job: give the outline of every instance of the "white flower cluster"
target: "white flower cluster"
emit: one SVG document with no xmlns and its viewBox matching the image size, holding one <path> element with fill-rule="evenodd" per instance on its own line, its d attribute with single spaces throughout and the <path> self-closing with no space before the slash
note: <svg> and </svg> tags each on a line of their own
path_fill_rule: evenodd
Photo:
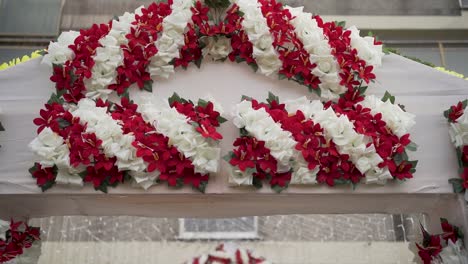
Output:
<svg viewBox="0 0 468 264">
<path fill-rule="evenodd" d="M 252 263 L 249 255 L 249 251 L 241 248 L 239 248 L 235 245 L 231 243 L 225 243 L 222 250 L 216 250 L 209 253 L 196 258 L 195 258 L 185 264 L 207 264 L 212 263 L 210 257 L 224 260 L 229 262 L 227 263 L 235 264 Z M 260 262 L 254 262 L 260 264 L 269 264 L 271 263 L 265 260 Z M 251 252 L 250 255 L 256 258 L 260 257 L 253 256 Z M 239 253 L 237 256 L 237 251 Z"/>
<path fill-rule="evenodd" d="M 112 21 L 112 27 L 107 35 L 99 40 L 101 47 L 98 47 L 93 58 L 95 64 L 92 69 L 92 76 L 84 81 L 87 91 L 87 97 L 92 98 L 105 97 L 113 91 L 107 88 L 108 86 L 116 82 L 117 74 L 116 69 L 123 64 L 124 56 L 121 46 L 128 44 L 127 34 L 131 33 L 132 24 L 135 20 L 135 14 L 126 12 L 125 14 Z M 140 7 L 134 12 L 137 14 L 141 14 L 142 7 Z"/>
<path fill-rule="evenodd" d="M 468 145 L 468 107 L 464 109 L 463 115 L 462 115 L 457 119 L 457 123 L 453 123 L 453 122 L 450 123 L 449 134 L 451 138 L 452 143 L 457 147 L 461 147 L 467 145 Z"/>
<path fill-rule="evenodd" d="M 144 171 L 146 167 L 143 160 L 140 158 L 136 157 L 136 150 L 132 145 L 132 143 L 135 139 L 132 134 L 124 134 L 121 127 L 118 122 L 109 115 L 106 107 L 97 107 L 95 102 L 93 100 L 85 98 L 85 99 L 80 100 L 76 108 L 70 111 L 74 117 L 79 117 L 81 125 L 86 125 L 86 133 L 94 133 L 98 139 L 102 140 L 102 147 L 105 155 L 109 158 L 116 157 L 116 166 L 121 170 L 128 170 L 138 172 Z"/>
<path fill-rule="evenodd" d="M 266 19 L 263 15 L 261 9 L 261 5 L 258 1 L 244 0 L 233 0 L 233 2 L 239 6 L 239 10 L 244 13 L 242 25 L 247 35 L 249 40 L 253 45 L 253 56 L 256 61 L 261 73 L 268 76 L 273 74 L 277 74 L 282 65 L 282 63 L 273 45 L 273 36 L 272 36 Z"/>
<path fill-rule="evenodd" d="M 449 239 L 447 246 L 443 248 L 439 255 L 430 263 L 437 264 L 468 264 L 468 254 L 466 250 L 464 248 L 463 243 L 461 239 L 458 239 L 456 243 L 454 243 Z"/>
<path fill-rule="evenodd" d="M 286 102 L 286 108 L 289 113 L 294 113 L 298 110 L 302 111 L 306 117 L 311 119 L 316 123 L 320 124 L 324 131 L 325 138 L 333 141 L 340 153 L 349 155 L 350 159 L 359 171 L 366 176 L 366 183 L 384 183 L 388 179 L 393 179 L 387 168 L 379 168 L 378 164 L 384 160 L 376 153 L 375 146 L 371 143 L 371 139 L 357 133 L 354 129 L 354 125 L 345 115 L 337 116 L 335 112 L 330 108 L 324 110 L 323 104 L 319 101 L 309 101 L 307 98 L 303 97 L 296 100 Z"/>
<path fill-rule="evenodd" d="M 223 36 L 219 37 L 211 37 L 207 38 L 206 42 L 206 46 L 203 50 L 203 56 L 209 55 L 212 59 L 216 61 L 226 59 L 232 50 L 231 41 L 227 37 Z"/>
<path fill-rule="evenodd" d="M 154 125 L 157 132 L 169 138 L 169 143 L 177 148 L 183 155 L 191 160 L 196 172 L 204 174 L 209 173 L 217 173 L 219 166 L 220 154 L 221 150 L 216 142 L 210 139 L 203 137 L 200 133 L 196 131 L 195 127 L 188 123 L 188 117 L 178 112 L 175 108 L 171 108 L 168 103 L 156 97 L 149 97 L 146 96 L 135 99 L 138 103 L 140 112 L 145 121 Z"/>
<path fill-rule="evenodd" d="M 382 115 L 382 119 L 386 124 L 389 129 L 397 136 L 400 137 L 408 133 L 411 128 L 415 125 L 415 115 L 407 112 L 403 111 L 400 106 L 393 104 L 388 100 L 384 102 L 380 99 L 373 95 L 368 95 L 360 104 L 364 107 L 371 109 L 371 113 L 374 115 L 381 113 Z"/>
<path fill-rule="evenodd" d="M 323 29 L 319 27 L 315 19 L 311 19 L 313 15 L 303 11 L 303 7 L 294 8 L 287 6 L 284 7 L 290 11 L 294 19 L 291 20 L 291 24 L 294 26 L 294 30 L 298 38 L 303 44 L 305 49 L 310 55 L 310 61 L 318 66 L 312 70 L 312 73 L 319 78 L 321 82 L 319 86 L 321 90 L 321 97 L 327 100 L 333 100 L 338 98 L 340 94 L 344 93 L 346 91 L 346 87 L 340 85 L 340 78 L 339 76 L 340 68 L 335 58 L 332 53 L 332 50 L 328 42 L 323 33 Z"/>
<path fill-rule="evenodd" d="M 58 170 L 56 180 L 58 184 L 68 184 L 78 186 L 82 186 L 83 182 L 81 177 L 77 174 L 84 168 L 73 168 L 70 163 L 69 153 L 69 148 L 67 144 L 60 135 L 54 132 L 48 127 L 46 127 L 39 134 L 29 145 L 29 147 L 38 158 L 38 162 L 44 167 L 50 167 L 57 166 Z"/>
<path fill-rule="evenodd" d="M 359 58 L 367 62 L 366 64 L 374 66 L 374 68 L 382 66 L 382 59 L 384 55 L 383 50 L 383 45 L 374 45 L 375 38 L 370 36 L 362 37 L 360 35 L 360 31 L 354 26 L 352 26 L 346 30 L 352 31 L 350 36 L 351 40 L 351 46 L 357 50 Z"/>
<path fill-rule="evenodd" d="M 233 122 L 236 127 L 243 128 L 248 131 L 250 135 L 261 141 L 265 141 L 265 147 L 269 149 L 271 154 L 277 161 L 277 171 L 281 173 L 289 171 L 294 167 L 299 167 L 299 165 L 294 165 L 295 161 L 299 164 L 305 164 L 305 161 L 302 157 L 299 152 L 295 151 L 296 142 L 290 132 L 283 130 L 280 124 L 276 123 L 268 113 L 263 108 L 256 110 L 252 107 L 252 102 L 245 100 L 235 106 Z M 244 184 L 251 184 L 253 175 L 250 171 L 243 172 L 233 167 L 233 176 L 230 180 L 231 182 L 239 185 Z"/>
<path fill-rule="evenodd" d="M 170 74 L 174 73 L 174 66 L 169 64 L 175 59 L 180 57 L 180 50 L 185 44 L 184 33 L 191 19 L 192 14 L 191 7 L 195 1 L 189 0 L 175 0 L 171 6 L 171 14 L 164 18 L 162 24 L 163 29 L 161 35 L 156 42 L 155 45 L 158 51 L 153 57 L 149 66 L 148 65 L 148 70 L 151 76 L 156 76 L 164 78 L 168 78 Z"/>
<path fill-rule="evenodd" d="M 52 64 L 62 64 L 69 60 L 74 59 L 74 52 L 68 47 L 73 44 L 75 40 L 80 34 L 80 32 L 74 31 L 67 31 L 69 32 L 64 32 L 58 37 L 57 42 L 50 42 L 48 49 L 48 53 L 42 58 L 42 63 L 52 66 Z"/>
</svg>

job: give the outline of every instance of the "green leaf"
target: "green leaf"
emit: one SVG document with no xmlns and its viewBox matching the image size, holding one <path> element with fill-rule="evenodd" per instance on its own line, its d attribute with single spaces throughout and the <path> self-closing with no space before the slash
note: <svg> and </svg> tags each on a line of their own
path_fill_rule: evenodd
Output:
<svg viewBox="0 0 468 264">
<path fill-rule="evenodd" d="M 221 124 L 227 122 L 227 119 L 221 116 L 218 116 L 217 121 Z"/>
<path fill-rule="evenodd" d="M 107 194 L 108 192 L 107 184 L 105 184 L 104 182 L 99 186 L 94 189 L 97 190 L 102 191 L 102 192 Z"/>
<path fill-rule="evenodd" d="M 234 153 L 232 151 L 227 154 L 223 156 L 223 160 L 224 160 L 229 163 L 230 163 L 230 160 L 234 157 Z"/>
<path fill-rule="evenodd" d="M 56 182 L 54 181 L 49 181 L 47 182 L 41 186 L 40 185 L 42 192 L 44 192 L 52 187 L 53 187 L 53 184 L 54 186 Z"/>
<path fill-rule="evenodd" d="M 334 179 L 334 184 L 337 185 L 346 185 L 352 182 L 350 180 L 342 179 Z"/>
<path fill-rule="evenodd" d="M 0 123 L 0 131 L 5 131 L 5 129 L 1 122 Z"/>
<path fill-rule="evenodd" d="M 182 100 L 178 94 L 176 93 L 175 93 L 167 100 L 169 101 L 169 105 L 171 106 L 176 102 L 181 102 Z"/>
<path fill-rule="evenodd" d="M 48 54 L 47 50 L 43 49 L 43 50 L 38 51 L 38 54 L 42 56 L 46 55 L 47 54 Z"/>
<path fill-rule="evenodd" d="M 249 136 L 249 132 L 244 128 L 240 128 L 240 135 L 243 136 Z"/>
<path fill-rule="evenodd" d="M 382 99 L 383 102 L 387 102 L 385 101 L 390 100 L 390 101 L 393 105 L 395 102 L 395 97 L 391 95 L 388 91 L 386 91 Z"/>
<path fill-rule="evenodd" d="M 87 176 L 88 172 L 85 170 L 86 171 L 83 171 L 77 174 L 83 179 Z"/>
<path fill-rule="evenodd" d="M 194 189 L 196 189 L 202 193 L 205 193 L 206 188 L 208 184 L 208 182 L 206 181 L 202 181 L 204 182 L 200 182 L 199 186 L 196 188 Z"/>
<path fill-rule="evenodd" d="M 34 165 L 30 168 L 28 170 L 31 175 L 33 175 L 33 173 L 35 173 L 38 169 L 38 167 L 39 163 L 34 163 Z"/>
<path fill-rule="evenodd" d="M 465 192 L 465 188 L 463 186 L 463 180 L 458 178 L 454 178 L 449 180 L 449 183 L 451 183 L 453 188 L 454 193 L 463 193 Z"/>
<path fill-rule="evenodd" d="M 308 86 L 309 92 L 313 92 L 319 97 L 321 97 L 321 89 L 319 88 L 315 88 L 315 89 L 309 86 L 309 88 Z"/>
<path fill-rule="evenodd" d="M 70 122 L 62 118 L 58 118 L 57 121 L 59 125 L 60 128 L 63 129 L 64 129 L 70 126 L 71 124 Z"/>
<path fill-rule="evenodd" d="M 256 63 L 250 63 L 249 66 L 254 70 L 252 71 L 257 72 L 259 67 L 258 66 Z"/>
<path fill-rule="evenodd" d="M 247 100 L 248 101 L 252 101 L 252 97 L 246 96 L 247 95 L 242 95 L 241 100 L 242 101 Z"/>
<path fill-rule="evenodd" d="M 284 74 L 280 74 L 282 73 L 278 74 L 278 79 L 281 80 L 287 79 L 287 76 Z"/>
<path fill-rule="evenodd" d="M 253 177 L 252 185 L 257 189 L 259 189 L 263 187 L 263 185 L 262 180 L 257 177 Z"/>
<path fill-rule="evenodd" d="M 275 100 L 278 104 L 280 103 L 279 98 L 279 97 L 275 95 L 271 92 L 270 93 L 269 91 L 268 96 L 267 102 L 271 105 Z"/>
<path fill-rule="evenodd" d="M 143 90 L 150 92 L 152 92 L 152 90 L 153 80 L 148 80 L 144 82 Z"/>
<path fill-rule="evenodd" d="M 62 104 L 64 103 L 64 100 L 60 97 L 62 96 L 58 96 L 56 93 L 52 93 L 51 97 L 50 98 L 47 103 L 47 104 L 51 104 L 55 103 Z"/>
<path fill-rule="evenodd" d="M 342 28 L 346 27 L 346 22 L 344 21 L 335 21 L 333 22 L 337 25 L 335 26 L 344 27 Z"/>
<path fill-rule="evenodd" d="M 416 143 L 412 142 L 411 142 L 406 146 L 406 150 L 411 151 L 417 151 L 418 147 L 418 145 Z"/>
<path fill-rule="evenodd" d="M 358 90 L 360 94 L 361 95 L 365 95 L 365 93 L 368 88 L 368 86 L 360 86 L 358 89 Z"/>
<path fill-rule="evenodd" d="M 287 186 L 282 187 L 278 185 L 274 185 L 270 187 L 272 188 L 272 191 L 273 189 L 276 193 L 280 193 L 289 187 L 286 185 Z"/>
<path fill-rule="evenodd" d="M 201 57 L 194 62 L 194 63 L 197 67 L 198 68 L 200 69 L 201 68 L 202 60 L 204 58 Z"/>
<path fill-rule="evenodd" d="M 209 104 L 208 103 L 206 100 L 200 99 L 198 101 L 198 106 L 205 107 Z"/>
<path fill-rule="evenodd" d="M 239 10 L 238 10 L 237 14 L 241 17 L 242 17 L 246 14 L 245 13 Z"/>
</svg>

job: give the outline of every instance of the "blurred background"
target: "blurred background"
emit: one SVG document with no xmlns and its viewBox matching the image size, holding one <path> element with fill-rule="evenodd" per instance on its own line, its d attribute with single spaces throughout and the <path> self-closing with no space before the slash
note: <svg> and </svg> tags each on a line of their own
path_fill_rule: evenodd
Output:
<svg viewBox="0 0 468 264">
<path fill-rule="evenodd" d="M 178 263 L 211 250 L 224 241 L 234 241 L 241 246 L 250 248 L 277 263 L 370 263 L 413 263 L 414 256 L 408 248 L 421 239 L 418 223 L 424 223 L 425 215 L 403 215 L 374 214 L 370 215 L 307 215 L 246 217 L 231 219 L 180 219 L 119 216 L 115 217 L 53 217 L 30 220 L 31 225 L 41 226 L 43 233 L 42 255 L 39 260 L 40 264 L 91 263 Z M 305 6 L 306 11 L 320 15 L 327 21 L 347 21 L 347 26 L 356 25 L 365 36 L 370 31 L 387 45 L 404 55 L 417 58 L 428 63 L 468 75 L 468 0 L 284 0 L 290 6 Z M 44 48 L 63 31 L 85 29 L 94 23 L 107 22 L 115 16 L 152 2 L 140 0 L 0 0 L 0 63 Z M 20 263 L 36 263 L 30 259 Z"/>
<path fill-rule="evenodd" d="M 468 7 L 468 0 L 312 0 L 283 0 L 290 6 L 305 6 L 306 11 L 322 15 L 325 20 L 347 21 L 347 26 L 355 25 L 362 30 L 362 35 L 370 31 L 375 34 L 390 47 L 395 48 L 404 55 L 418 58 L 422 60 L 463 74 L 468 76 Z M 153 1 L 135 0 L 0 0 L 0 62 L 7 61 L 47 46 L 49 41 L 55 39 L 61 31 L 88 27 L 93 23 L 107 22 L 115 16 L 134 9 L 141 5 L 146 5 Z"/>
</svg>

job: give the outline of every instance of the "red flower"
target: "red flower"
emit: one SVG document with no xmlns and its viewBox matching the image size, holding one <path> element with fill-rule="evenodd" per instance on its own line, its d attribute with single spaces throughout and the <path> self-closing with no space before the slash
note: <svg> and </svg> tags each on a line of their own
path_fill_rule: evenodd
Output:
<svg viewBox="0 0 468 264">
<path fill-rule="evenodd" d="M 198 106 L 195 108 L 196 112 L 196 117 L 195 121 L 199 123 L 203 120 L 207 120 L 213 126 L 218 127 L 219 125 L 218 118 L 220 115 L 220 113 L 214 110 L 214 105 L 212 102 L 208 102 L 206 106 L 205 107 L 201 106 Z"/>
<path fill-rule="evenodd" d="M 286 187 L 289 183 L 290 182 L 292 173 L 291 172 L 287 172 L 285 173 L 274 173 L 271 178 L 270 183 L 271 186 L 275 186 Z"/>
<path fill-rule="evenodd" d="M 462 161 L 468 163 L 468 146 L 463 146 L 462 151 Z"/>
<path fill-rule="evenodd" d="M 191 7 L 192 15 L 192 21 L 197 25 L 201 25 L 204 21 L 208 21 L 209 20 L 208 16 L 209 8 L 203 5 L 201 1 L 196 1 L 196 3 L 194 7 Z"/>
<path fill-rule="evenodd" d="M 441 219 L 441 225 L 443 232 L 442 237 L 448 244 L 448 240 L 451 240 L 455 244 L 458 239 L 458 235 L 456 227 L 455 227 L 449 223 L 446 219 Z"/>
<path fill-rule="evenodd" d="M 56 173 L 53 167 L 42 167 L 42 165 L 38 163 L 35 164 L 35 169 L 32 169 L 32 177 L 35 178 L 38 186 L 41 187 L 51 182 L 54 182 L 56 177 Z"/>
<path fill-rule="evenodd" d="M 196 128 L 196 131 L 200 133 L 203 137 L 207 138 L 211 138 L 214 140 L 220 140 L 223 138 L 221 134 L 217 132 L 217 131 L 215 127 L 211 125 L 210 121 L 205 119 L 206 120 L 201 121 L 200 126 Z"/>
<path fill-rule="evenodd" d="M 440 237 L 438 236 L 430 236 L 428 240 L 428 242 L 427 246 L 422 246 L 418 244 L 416 244 L 417 247 L 419 251 L 418 250 L 418 255 L 419 255 L 424 264 L 431 264 L 432 261 L 434 257 L 438 256 L 442 250 L 442 246 L 441 244 Z"/>
<path fill-rule="evenodd" d="M 56 132 L 57 134 L 60 130 L 59 123 L 57 122 L 57 118 L 61 116 L 65 113 L 63 106 L 57 103 L 54 103 L 50 104 L 45 104 L 45 109 L 41 109 L 40 112 L 40 118 L 33 119 L 33 123 L 39 127 L 37 131 L 38 135 L 45 127 L 50 127 L 52 131 Z M 69 113 L 63 118 L 67 120 L 67 121 L 71 121 L 71 115 L 68 111 L 67 113 Z"/>
<path fill-rule="evenodd" d="M 451 111 L 448 116 L 449 120 L 454 123 L 456 123 L 458 118 L 462 116 L 464 112 L 463 102 L 459 102 L 457 105 L 451 106 Z"/>
<path fill-rule="evenodd" d="M 461 177 L 463 180 L 463 187 L 466 189 L 468 189 L 468 167 L 465 167 L 463 170 L 463 171 L 460 176 L 461 176 Z"/>
<path fill-rule="evenodd" d="M 400 180 L 408 179 L 413 177 L 411 171 L 411 170 L 413 166 L 412 164 L 407 162 L 408 161 L 402 161 L 400 165 L 397 166 L 396 170 L 392 171 L 390 170 L 393 177 L 394 177 Z"/>
</svg>

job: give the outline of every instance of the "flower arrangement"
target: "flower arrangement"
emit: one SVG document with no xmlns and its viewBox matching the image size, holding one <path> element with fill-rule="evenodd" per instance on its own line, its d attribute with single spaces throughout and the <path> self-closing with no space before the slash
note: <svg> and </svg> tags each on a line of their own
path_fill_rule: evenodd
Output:
<svg viewBox="0 0 468 264">
<path fill-rule="evenodd" d="M 24 222 L 20 221 L 16 222 L 12 220 L 9 224 L 6 222 L 0 220 L 0 230 L 5 230 L 4 234 L 0 234 L 0 263 L 4 263 L 14 259 L 21 255 L 25 252 L 30 250 L 33 245 L 38 241 L 40 241 L 40 229 L 36 227 L 31 227 Z"/>
<path fill-rule="evenodd" d="M 246 97 L 235 108 L 234 124 L 240 129 L 240 137 L 235 140 L 234 145 L 235 149 L 224 158 L 232 167 L 230 182 L 236 185 L 253 185 L 258 188 L 262 188 L 262 183 L 265 179 L 275 191 L 280 192 L 292 184 L 311 184 L 322 183 L 332 186 L 344 184 L 356 185 L 360 182 L 382 184 L 391 179 L 405 180 L 413 177 L 417 162 L 409 160 L 407 152 L 416 150 L 417 145 L 411 142 L 408 131 L 414 124 L 414 115 L 405 112 L 401 106 L 394 104 L 394 97 L 387 93 L 382 100 L 372 96 L 363 97 L 363 90 L 347 91 L 337 102 L 330 102 L 323 104 L 319 101 L 311 101 L 304 97 L 280 103 L 279 98 L 270 93 L 267 102 L 260 102 L 252 98 Z"/>
<path fill-rule="evenodd" d="M 226 243 L 218 246 L 215 251 L 203 255 L 195 258 L 185 263 L 188 264 L 210 264 L 214 263 L 237 264 L 268 264 L 270 263 L 263 258 L 257 257 L 249 250 L 244 249 L 236 247 L 234 244 Z"/>
<path fill-rule="evenodd" d="M 467 109 L 468 100 L 458 102 L 456 105 L 451 106 L 448 110 L 444 111 L 444 115 L 447 119 L 450 125 L 449 130 L 449 134 L 452 142 L 456 149 L 459 171 L 460 178 L 449 179 L 449 181 L 452 185 L 455 193 L 465 193 L 466 189 L 468 189 L 468 114 L 466 114 Z M 466 196 L 466 200 L 468 200 Z"/>
<path fill-rule="evenodd" d="M 463 241 L 464 237 L 462 231 L 456 226 L 450 224 L 447 220 L 442 218 L 441 221 L 441 225 L 443 232 L 442 234 L 432 235 L 421 226 L 423 237 L 422 243 L 416 245 L 419 257 L 424 264 L 447 264 L 451 263 L 462 264 L 468 264 L 468 254 L 464 248 Z"/>
<path fill-rule="evenodd" d="M 355 27 L 345 29 L 341 23 L 323 21 L 320 17 L 304 12 L 302 8 L 293 8 L 282 4 L 274 0 L 214 0 L 209 1 L 171 0 L 167 2 L 153 3 L 146 8 L 141 6 L 132 13 L 126 13 L 105 24 L 95 25 L 79 32 L 71 31 L 62 33 L 56 42 L 51 43 L 43 61 L 53 67 L 53 74 L 51 80 L 55 83 L 59 97 L 70 103 L 76 103 L 83 97 L 106 99 L 109 94 L 115 92 L 119 95 L 126 95 L 133 83 L 141 89 L 151 91 L 153 81 L 159 78 L 167 78 L 179 67 L 186 68 L 192 63 L 199 67 L 204 57 L 219 61 L 245 62 L 255 70 L 267 76 L 275 75 L 282 79 L 289 79 L 307 87 L 325 99 L 336 99 L 347 90 L 357 88 L 362 82 L 369 83 L 375 79 L 374 68 L 380 66 L 383 54 L 382 44 L 372 37 L 361 37 Z"/>
<path fill-rule="evenodd" d="M 216 129 L 226 120 L 221 115 L 219 106 L 210 101 L 200 99 L 196 104 L 174 94 L 167 102 L 148 96 L 137 98 L 138 104 L 123 96 L 119 104 L 101 100 L 81 99 L 77 105 L 62 105 L 58 102 L 50 101 L 40 113 L 40 117 L 33 121 L 38 127 L 38 135 L 30 144 L 31 150 L 40 158 L 30 170 L 30 172 L 44 192 L 56 183 L 80 186 L 87 182 L 92 183 L 96 190 L 105 191 L 127 181 L 146 189 L 157 183 L 165 181 L 170 186 L 190 185 L 204 193 L 210 174 L 218 171 L 220 151 L 218 144 L 222 136 Z"/>
</svg>

